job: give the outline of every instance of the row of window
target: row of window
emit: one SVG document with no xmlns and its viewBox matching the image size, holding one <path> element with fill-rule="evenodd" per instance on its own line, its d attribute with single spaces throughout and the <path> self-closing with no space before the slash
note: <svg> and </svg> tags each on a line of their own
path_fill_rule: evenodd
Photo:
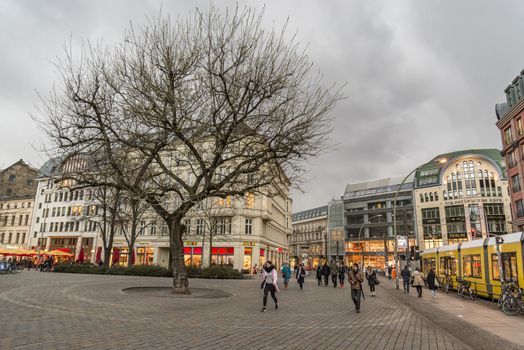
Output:
<svg viewBox="0 0 524 350">
<path fill-rule="evenodd" d="M 431 192 L 422 194 L 420 194 L 420 202 L 430 202 L 437 201 L 439 200 L 438 193 L 436 192 Z"/>
<path fill-rule="evenodd" d="M 80 229 L 81 221 L 69 221 L 67 222 L 53 222 L 49 223 L 49 232 L 78 232 Z M 83 222 L 83 231 L 87 232 L 91 232 L 96 231 L 96 222 L 89 220 Z M 41 223 L 40 226 L 40 232 L 47 232 L 47 223 Z M 33 232 L 36 239 L 37 232 Z"/>
<path fill-rule="evenodd" d="M 9 182 L 14 183 L 15 183 L 17 179 L 17 175 L 15 174 L 10 174 L 9 177 Z M 33 185 L 33 179 L 27 179 L 26 182 L 26 186 L 28 186 L 29 187 Z"/>
<path fill-rule="evenodd" d="M 12 207 L 11 204 L 12 203 L 0 203 L 0 210 L 4 209 L 6 210 L 13 209 L 17 209 L 19 204 L 17 203 L 13 203 Z M 20 202 L 20 208 L 31 208 L 31 202 Z"/>
<path fill-rule="evenodd" d="M 306 234 L 298 234 L 290 235 L 289 237 L 289 241 L 292 242 L 306 242 L 312 240 L 323 240 L 324 238 L 322 234 L 320 233 L 310 233 Z"/>
<path fill-rule="evenodd" d="M 0 244 L 24 244 L 26 239 L 26 234 L 24 231 L 23 233 L 17 232 L 14 236 L 12 232 L 7 233 L 3 232 L 0 235 Z"/>
<path fill-rule="evenodd" d="M 27 226 L 29 223 L 29 215 L 18 215 L 18 221 L 16 221 L 17 215 L 11 215 L 13 216 L 6 215 L 4 216 L 0 216 L 0 223 L 4 224 L 3 225 L 3 226 L 7 226 L 8 225 L 13 226 L 17 223 L 18 226 L 23 226 L 21 225 Z"/>
<path fill-rule="evenodd" d="M 462 257 L 463 277 L 482 278 L 482 264 L 481 255 L 477 254 L 472 255 L 465 255 Z M 504 279 L 507 281 L 518 282 L 518 266 L 515 252 L 501 253 L 504 270 Z M 455 257 L 440 257 L 439 274 L 441 276 L 449 275 L 450 276 L 457 276 L 458 271 L 457 266 L 457 262 Z M 494 253 L 491 256 L 492 276 L 494 280 L 500 280 L 500 268 L 498 255 Z M 430 258 L 428 259 L 423 259 L 424 271 L 428 271 L 435 266 L 435 258 Z"/>
<path fill-rule="evenodd" d="M 43 218 L 52 217 L 79 216 L 91 216 L 98 215 L 98 205 L 92 205 L 90 206 L 76 206 L 62 207 L 44 208 L 42 216 Z M 39 218 L 37 218 L 36 222 L 39 223 Z"/>
<path fill-rule="evenodd" d="M 45 203 L 56 202 L 62 202 L 62 201 L 66 202 L 75 200 L 84 200 L 84 191 L 85 193 L 85 199 L 89 201 L 93 198 L 93 190 L 77 190 L 71 191 L 67 190 L 65 191 L 55 192 L 54 194 L 50 193 L 45 195 L 44 200 Z M 41 194 L 43 194 L 44 190 L 42 187 Z M 39 207 L 41 209 L 41 202 Z"/>
</svg>

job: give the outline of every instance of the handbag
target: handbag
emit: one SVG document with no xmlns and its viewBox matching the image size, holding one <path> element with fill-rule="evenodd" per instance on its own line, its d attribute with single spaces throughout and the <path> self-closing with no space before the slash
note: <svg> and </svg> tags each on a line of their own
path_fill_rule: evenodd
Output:
<svg viewBox="0 0 524 350">
<path fill-rule="evenodd" d="M 440 287 L 440 284 L 437 278 L 435 276 L 435 287 L 438 288 Z"/>
</svg>

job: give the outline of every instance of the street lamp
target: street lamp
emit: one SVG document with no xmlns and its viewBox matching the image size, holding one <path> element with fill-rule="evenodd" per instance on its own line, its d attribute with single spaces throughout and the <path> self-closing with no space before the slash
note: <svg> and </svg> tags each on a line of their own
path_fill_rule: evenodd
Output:
<svg viewBox="0 0 524 350">
<path fill-rule="evenodd" d="M 361 232 L 363 228 L 366 223 L 364 222 L 361 226 L 359 230 L 358 238 L 359 250 L 361 246 Z M 368 224 L 370 223 L 373 218 L 382 217 L 382 214 L 378 214 L 368 218 Z M 363 268 L 364 260 L 364 254 L 363 256 L 364 251 L 362 250 L 360 254 L 361 256 L 361 265 Z"/>
</svg>

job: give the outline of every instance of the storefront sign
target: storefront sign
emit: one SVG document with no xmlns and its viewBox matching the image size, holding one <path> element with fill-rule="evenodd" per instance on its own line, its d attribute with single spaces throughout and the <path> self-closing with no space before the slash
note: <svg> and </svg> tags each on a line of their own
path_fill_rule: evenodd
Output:
<svg viewBox="0 0 524 350">
<path fill-rule="evenodd" d="M 479 203 L 502 203 L 503 201 L 502 199 L 490 198 L 485 198 L 477 199 L 479 198 L 475 199 L 464 199 L 452 200 L 446 201 L 444 202 L 446 206 L 451 205 L 456 205 L 472 203 L 472 204 Z"/>
<path fill-rule="evenodd" d="M 243 246 L 255 246 L 255 242 L 243 241 Z"/>
<path fill-rule="evenodd" d="M 466 220 L 464 216 L 459 216 L 461 217 L 446 217 L 446 221 L 447 223 L 456 222 L 465 222 Z"/>
<path fill-rule="evenodd" d="M 398 236 L 397 239 L 397 247 L 401 249 L 407 249 L 408 245 L 408 240 L 406 236 Z"/>
<path fill-rule="evenodd" d="M 198 244 L 198 242 L 194 241 L 185 241 L 184 244 L 186 246 L 193 246 Z"/>
<path fill-rule="evenodd" d="M 463 233 L 448 233 L 448 239 L 467 238 L 468 238 L 468 236 L 466 232 Z"/>
<path fill-rule="evenodd" d="M 441 223 L 440 218 L 434 218 L 432 219 L 424 219 L 422 220 L 423 224 L 438 224 L 436 223 L 440 224 Z"/>
</svg>

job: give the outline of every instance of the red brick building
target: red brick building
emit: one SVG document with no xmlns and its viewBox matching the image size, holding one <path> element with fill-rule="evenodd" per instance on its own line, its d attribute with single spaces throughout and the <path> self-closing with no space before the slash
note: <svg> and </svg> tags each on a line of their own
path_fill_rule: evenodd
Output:
<svg viewBox="0 0 524 350">
<path fill-rule="evenodd" d="M 508 171 L 508 177 L 513 218 L 513 231 L 524 231 L 524 198 L 523 194 L 524 190 L 523 182 L 524 170 L 524 129 L 523 125 L 524 111 L 524 69 L 504 91 L 506 95 L 506 102 L 500 103 L 496 105 L 497 125 L 501 133 L 502 143 L 502 149 L 501 153 L 505 158 Z"/>
</svg>

